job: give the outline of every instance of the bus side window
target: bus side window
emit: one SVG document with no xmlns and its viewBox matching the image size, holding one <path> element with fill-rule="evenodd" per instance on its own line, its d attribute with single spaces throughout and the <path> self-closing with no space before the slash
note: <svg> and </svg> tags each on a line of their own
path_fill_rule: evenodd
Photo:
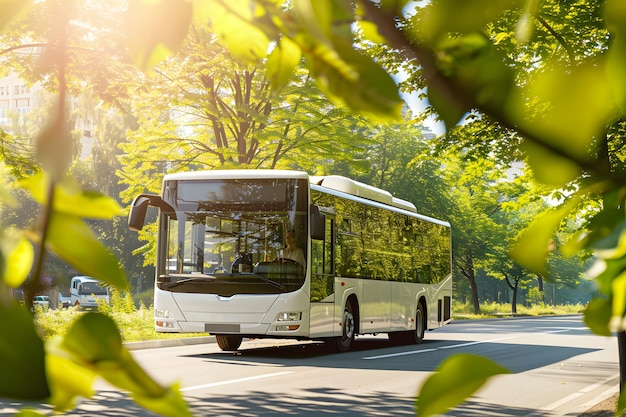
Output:
<svg viewBox="0 0 626 417">
<path fill-rule="evenodd" d="M 312 269 L 311 280 L 311 301 L 323 301 L 333 294 L 334 290 L 333 259 L 332 236 L 333 236 L 332 229 L 334 221 L 330 218 L 326 217 L 325 226 L 324 239 L 311 239 L 311 265 Z"/>
</svg>

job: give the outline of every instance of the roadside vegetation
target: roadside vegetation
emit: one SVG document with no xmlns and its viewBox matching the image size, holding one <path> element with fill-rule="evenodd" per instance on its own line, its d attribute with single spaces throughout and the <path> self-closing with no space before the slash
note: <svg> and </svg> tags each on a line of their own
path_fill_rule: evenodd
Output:
<svg viewBox="0 0 626 417">
<path fill-rule="evenodd" d="M 511 303 L 498 303 L 494 302 L 481 304 L 481 312 L 478 314 L 474 313 L 474 309 L 472 304 L 468 302 L 463 304 L 453 302 L 452 306 L 453 312 L 453 319 L 473 319 L 502 317 L 521 316 L 567 315 L 570 314 L 582 314 L 586 306 L 581 304 L 558 305 L 554 306 L 543 303 L 526 306 L 527 305 L 519 305 L 515 314 L 511 313 Z"/>
<path fill-rule="evenodd" d="M 109 304 L 101 303 L 98 311 L 107 315 L 115 322 L 120 331 L 123 342 L 133 342 L 186 337 L 197 337 L 201 334 L 170 334 L 158 333 L 154 330 L 153 319 L 154 313 L 152 304 L 146 306 L 143 301 L 135 299 L 128 293 L 123 294 L 114 290 Z M 41 335 L 44 340 L 48 340 L 56 336 L 60 336 L 66 333 L 74 321 L 85 312 L 71 306 L 65 309 L 52 309 L 44 310 L 36 307 L 36 323 Z M 474 314 L 472 303 L 459 303 L 453 301 L 453 320 L 511 317 L 511 303 L 486 303 L 481 305 L 481 314 Z M 526 306 L 520 305 L 515 316 L 533 316 L 579 314 L 583 312 L 585 306 L 581 304 L 552 306 L 544 303 Z"/>
</svg>

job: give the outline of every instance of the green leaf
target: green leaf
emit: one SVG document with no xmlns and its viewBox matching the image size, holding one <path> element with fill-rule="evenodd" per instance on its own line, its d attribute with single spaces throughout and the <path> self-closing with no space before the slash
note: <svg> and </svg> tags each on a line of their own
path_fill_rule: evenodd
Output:
<svg viewBox="0 0 626 417">
<path fill-rule="evenodd" d="M 115 361 L 121 359 L 122 344 L 122 340 L 116 325 L 111 319 L 104 315 L 99 313 L 88 312 L 75 321 L 67 333 L 62 343 L 62 347 L 86 363 L 93 364 L 103 361 Z"/>
<path fill-rule="evenodd" d="M 314 2 L 307 0 L 295 0 L 293 3 L 293 14 L 294 18 L 299 24 L 301 28 L 320 43 L 324 43 L 330 48 L 332 44 L 331 40 L 333 29 L 333 7 L 332 0 L 318 0 Z"/>
<path fill-rule="evenodd" d="M 451 37 L 439 42 L 438 60 L 442 71 L 462 90 L 466 90 L 472 93 L 474 99 L 477 104 L 489 108 L 500 109 L 506 107 L 514 89 L 514 74 L 510 67 L 504 64 L 505 58 L 501 51 L 493 45 L 492 41 L 480 33 L 471 33 L 461 37 Z"/>
<path fill-rule="evenodd" d="M 275 94 L 281 90 L 289 81 L 293 77 L 295 69 L 300 62 L 302 55 L 300 49 L 294 42 L 284 36 L 272 51 L 269 56 L 265 65 L 268 77 L 272 86 L 273 93 Z"/>
<path fill-rule="evenodd" d="M 257 64 L 268 54 L 270 41 L 264 32 L 253 24 L 255 17 L 255 12 L 260 10 L 257 5 L 252 4 L 248 1 L 228 2 L 227 6 L 219 2 L 213 2 L 211 9 L 211 22 L 213 31 L 217 34 L 221 41 L 235 57 L 245 64 Z"/>
<path fill-rule="evenodd" d="M 612 292 L 612 284 L 614 279 L 622 273 L 622 271 L 626 270 L 626 257 L 614 259 L 606 259 L 598 258 L 588 273 L 590 277 L 594 278 L 601 294 L 608 296 L 611 296 Z"/>
<path fill-rule="evenodd" d="M 579 166 L 572 160 L 559 155 L 538 144 L 528 141 L 522 142 L 522 147 L 525 151 L 527 156 L 527 161 L 536 179 L 543 184 L 554 186 L 563 186 L 577 178 L 580 174 L 581 170 Z"/>
<path fill-rule="evenodd" d="M 350 42 L 342 38 L 335 38 L 334 42 L 335 50 L 327 50 L 323 44 L 317 44 L 313 50 L 304 54 L 310 69 L 319 87 L 327 97 L 336 103 L 347 106 L 354 110 L 382 120 L 396 120 L 400 118 L 403 104 L 398 92 L 398 88 L 393 80 L 386 71 L 370 58 L 363 55 L 353 49 Z"/>
<path fill-rule="evenodd" d="M 614 331 L 622 331 L 626 330 L 624 326 L 623 320 L 626 313 L 626 272 L 623 272 L 612 281 L 612 326 Z"/>
<path fill-rule="evenodd" d="M 19 411 L 12 417 L 44 417 L 47 416 L 35 410 L 29 409 L 23 409 Z"/>
<path fill-rule="evenodd" d="M 609 326 L 612 314 L 612 305 L 609 300 L 602 298 L 595 298 L 590 301 L 584 311 L 584 321 L 591 331 L 600 336 L 611 336 L 612 333 Z"/>
<path fill-rule="evenodd" d="M 24 308 L 16 304 L 7 306 L 0 303 L 0 315 L 2 319 L 0 326 L 0 367 L 2 375 L 0 379 L 0 397 L 28 400 L 42 400 L 47 398 L 50 394 L 45 372 L 44 347 L 43 342 L 38 335 L 34 325 L 32 315 Z"/>
<path fill-rule="evenodd" d="M 387 13 L 390 13 L 394 15 L 403 15 L 403 10 L 408 4 L 412 3 L 412 0 L 386 0 L 380 2 L 381 9 Z"/>
<path fill-rule="evenodd" d="M 100 193 L 92 191 L 83 191 L 77 181 L 73 178 L 69 176 L 65 176 L 61 181 L 56 184 L 54 198 L 54 210 L 59 212 L 73 215 L 84 218 L 90 218 L 108 220 L 116 216 L 124 215 L 124 211 L 114 199 Z M 48 192 L 50 178 L 45 172 L 39 172 L 30 177 L 27 177 L 19 181 L 20 186 L 28 190 L 32 196 L 39 204 L 44 205 L 49 197 Z"/>
<path fill-rule="evenodd" d="M 446 123 L 446 127 L 450 129 L 458 123 L 463 115 L 471 111 L 474 103 L 479 106 L 498 109 L 505 108 L 513 94 L 517 92 L 514 88 L 514 75 L 511 69 L 505 65 L 502 54 L 487 37 L 479 33 L 471 33 L 464 36 L 457 36 L 444 38 L 438 43 L 437 50 L 438 65 L 442 74 L 448 78 L 450 84 L 472 96 L 473 100 L 459 100 L 459 95 L 454 93 L 455 88 L 447 87 L 440 83 L 433 83 L 428 89 L 429 100 L 433 107 Z"/>
<path fill-rule="evenodd" d="M 626 221 L 622 221 L 618 224 L 612 224 L 612 226 L 610 234 L 605 237 L 594 242 L 591 247 L 598 255 L 604 259 L 618 259 L 626 256 Z M 604 210 L 608 210 L 615 214 L 615 212 L 607 208 Z"/>
<path fill-rule="evenodd" d="M 123 347 L 122 340 L 116 325 L 111 318 L 99 313 L 86 313 L 74 323 L 63 340 L 61 347 L 68 352 L 74 362 L 92 370 L 110 383 L 124 390 L 128 390 L 139 404 L 152 411 L 165 416 L 192 416 L 187 407 L 177 386 L 165 388 L 152 379 L 137 363 L 127 349 Z"/>
<path fill-rule="evenodd" d="M 506 10 L 514 6 L 518 2 L 514 0 L 503 0 L 499 1 L 483 0 L 445 0 L 434 2 L 428 6 L 428 19 L 424 19 L 419 29 L 423 38 L 436 41 L 448 35 L 448 33 L 458 33 L 483 32 L 486 25 L 494 20 L 502 13 Z"/>
<path fill-rule="evenodd" d="M 32 244 L 26 239 L 21 231 L 13 228 L 8 228 L 1 232 L 0 241 L 0 245 L 1 259 L 7 261 L 1 263 L 5 265 L 1 270 L 4 283 L 13 288 L 21 286 L 28 277 L 34 261 L 34 250 Z"/>
<path fill-rule="evenodd" d="M 580 231 L 572 234 L 569 238 L 560 248 L 560 252 L 567 258 L 569 258 L 580 252 L 587 247 L 589 240 L 586 231 Z"/>
<path fill-rule="evenodd" d="M 51 392 L 50 402 L 54 407 L 56 411 L 62 411 L 75 408 L 77 404 L 77 398 L 91 398 L 94 394 L 93 384 L 97 375 L 90 367 L 86 367 L 71 359 L 67 352 L 61 346 L 63 340 L 59 337 L 47 341 L 45 345 L 46 353 L 46 370 Z"/>
<path fill-rule="evenodd" d="M 552 249 L 554 235 L 563 218 L 578 204 L 580 198 L 571 198 L 568 203 L 558 209 L 551 209 L 543 213 L 532 221 L 528 228 L 524 230 L 511 249 L 511 256 L 522 266 L 545 276 L 548 276 L 547 265 L 547 255 Z"/>
<path fill-rule="evenodd" d="M 605 135 L 606 126 L 611 124 L 617 108 L 613 89 L 606 76 L 606 67 L 601 59 L 572 67 L 557 66 L 555 70 L 542 73 L 526 87 L 525 98 L 537 101 L 538 105 L 526 107 L 534 113 L 528 115 L 522 123 L 525 130 L 533 133 L 567 157 L 575 160 L 583 158 L 590 159 L 596 154 L 595 145 L 597 138 Z M 551 171 L 558 171 L 553 166 Z M 541 109 L 540 115 L 536 114 Z"/>
<path fill-rule="evenodd" d="M 444 360 L 435 371 L 424 383 L 421 388 L 416 401 L 417 413 L 420 417 L 426 417 L 438 414 L 442 414 L 461 403 L 480 388 L 490 377 L 500 374 L 510 373 L 510 371 L 487 358 L 471 354 L 456 354 Z"/>
<path fill-rule="evenodd" d="M 387 42 L 385 38 L 382 36 L 378 30 L 378 26 L 372 22 L 366 21 L 359 21 L 358 26 L 362 34 L 363 39 L 372 42 L 376 44 L 383 44 Z"/>
<path fill-rule="evenodd" d="M 187 34 L 188 28 L 191 22 L 193 13 L 192 3 L 188 1 L 174 0 L 130 0 L 126 16 L 126 23 L 125 27 L 126 41 L 131 58 L 139 68 L 144 69 L 150 68 L 178 50 L 181 46 Z"/>
<path fill-rule="evenodd" d="M 155 397 L 148 397 L 136 394 L 132 396 L 138 404 L 163 416 L 180 417 L 192 417 L 192 413 L 190 412 L 186 403 L 181 393 L 179 384 L 175 384 L 167 390 L 163 396 Z"/>
<path fill-rule="evenodd" d="M 53 213 L 50 220 L 48 238 L 46 246 L 58 256 L 83 273 L 109 284 L 123 292 L 128 286 L 126 275 L 119 262 L 111 252 L 100 243 L 92 231 L 80 218 L 62 213 Z"/>
<path fill-rule="evenodd" d="M 433 84 L 427 88 L 428 100 L 429 102 L 444 122 L 447 130 L 451 129 L 457 125 L 465 114 L 471 111 L 471 108 L 467 107 L 463 107 L 463 103 L 459 100 L 455 100 L 451 97 L 448 96 L 448 90 L 441 91 L 437 84 Z"/>
<path fill-rule="evenodd" d="M 8 23 L 9 23 L 15 18 L 26 12 L 26 11 L 32 7 L 33 0 L 0 0 L 0 31 L 2 31 Z"/>
</svg>

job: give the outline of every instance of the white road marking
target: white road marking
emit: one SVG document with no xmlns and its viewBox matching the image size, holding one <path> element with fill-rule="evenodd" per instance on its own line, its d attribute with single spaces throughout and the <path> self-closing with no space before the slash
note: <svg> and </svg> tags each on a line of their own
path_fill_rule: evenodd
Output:
<svg viewBox="0 0 626 417">
<path fill-rule="evenodd" d="M 199 385 L 182 388 L 179 390 L 182 392 L 204 389 L 219 386 L 244 382 L 273 377 L 295 373 L 291 371 L 286 371 L 284 372 L 279 372 L 268 374 L 259 375 L 250 377 L 236 379 L 217 382 Z"/>
<path fill-rule="evenodd" d="M 574 393 L 569 395 L 542 408 L 543 411 L 553 411 L 559 407 L 581 397 L 585 394 L 587 394 L 595 389 L 604 385 L 619 377 L 616 373 L 615 375 L 609 377 L 602 381 L 587 386 Z M 614 392 L 615 388 L 616 387 L 610 387 L 605 393 Z M 608 397 L 608 395 L 604 393 L 600 394 Z"/>
<path fill-rule="evenodd" d="M 423 353 L 430 352 L 438 350 L 458 348 L 478 344 L 494 342 L 503 340 L 516 339 L 516 335 L 511 337 L 508 337 L 493 339 L 482 341 L 478 341 L 463 343 L 435 348 L 427 349 L 423 349 L 414 351 L 402 352 L 390 354 L 365 357 L 361 358 L 364 360 L 368 360 L 381 359 L 400 356 L 410 355 Z"/>
</svg>

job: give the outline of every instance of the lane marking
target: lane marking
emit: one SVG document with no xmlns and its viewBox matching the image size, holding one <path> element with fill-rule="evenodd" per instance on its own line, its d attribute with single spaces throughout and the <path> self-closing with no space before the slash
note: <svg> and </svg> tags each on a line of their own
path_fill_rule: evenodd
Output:
<svg viewBox="0 0 626 417">
<path fill-rule="evenodd" d="M 558 408 L 600 387 L 605 385 L 618 378 L 619 378 L 619 374 L 615 374 L 615 375 L 608 377 L 601 381 L 583 388 L 578 391 L 567 396 L 547 406 L 528 415 L 527 417 L 538 417 L 545 416 L 545 411 L 554 411 Z M 600 394 L 595 398 L 580 406 L 576 407 L 576 409 L 580 409 L 582 412 L 601 402 L 602 400 L 619 391 L 618 387 L 613 386 L 609 388 Z M 568 416 L 572 410 L 568 410 Z M 561 415 L 561 413 L 557 413 L 557 415 Z"/>
<path fill-rule="evenodd" d="M 181 392 L 185 392 L 194 390 L 198 390 L 208 388 L 219 386 L 251 381 L 256 380 L 278 376 L 290 374 L 295 373 L 292 371 L 286 371 L 282 372 L 279 372 L 249 377 L 236 379 L 217 382 L 199 385 L 182 388 L 180 390 Z"/>
<path fill-rule="evenodd" d="M 619 377 L 620 375 L 616 374 L 610 377 L 609 377 L 604 380 L 588 386 L 579 390 L 578 392 L 569 395 L 543 408 L 542 410 L 551 411 L 558 407 L 571 401 L 582 396 L 587 393 L 591 392 L 597 388 L 606 384 Z"/>
<path fill-rule="evenodd" d="M 512 339 L 516 339 L 518 336 L 514 336 L 510 337 L 506 337 L 481 341 L 476 341 L 440 347 L 436 348 L 424 349 L 414 351 L 402 352 L 390 354 L 371 356 L 361 358 L 364 360 L 371 360 L 388 358 L 402 356 L 417 354 L 447 349 L 451 349 L 474 345 L 493 342 Z"/>
<path fill-rule="evenodd" d="M 615 379 L 619 378 L 619 374 L 615 374 L 605 379 L 605 380 L 598 382 L 585 388 L 580 390 L 580 392 L 587 393 L 593 390 L 594 390 L 600 386 L 607 384 Z"/>
<path fill-rule="evenodd" d="M 462 347 L 479 344 L 493 342 L 505 340 L 514 339 L 518 337 L 516 336 L 512 336 L 510 337 L 505 337 L 501 338 L 491 339 L 484 341 L 476 341 L 458 344 L 447 346 L 443 346 L 437 349 L 449 349 Z"/>
<path fill-rule="evenodd" d="M 386 358 L 393 357 L 409 355 L 422 353 L 435 351 L 439 349 L 436 348 L 432 348 L 434 349 L 424 349 L 416 351 L 401 352 L 392 354 L 380 355 L 362 358 L 362 359 L 367 360 Z"/>
<path fill-rule="evenodd" d="M 567 396 L 543 408 L 544 411 L 552 411 L 562 405 L 568 403 L 573 400 L 582 396 L 583 396 L 583 393 L 579 391 L 579 392 L 574 393 Z"/>
</svg>

